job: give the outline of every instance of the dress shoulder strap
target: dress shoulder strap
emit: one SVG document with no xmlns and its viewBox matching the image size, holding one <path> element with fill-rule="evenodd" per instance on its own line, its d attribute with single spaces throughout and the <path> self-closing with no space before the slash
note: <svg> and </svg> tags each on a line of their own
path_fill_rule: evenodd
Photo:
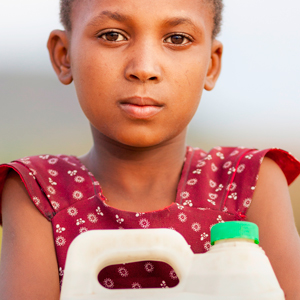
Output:
<svg viewBox="0 0 300 300">
<path fill-rule="evenodd" d="M 265 156 L 269 157 L 275 161 L 281 168 L 287 179 L 288 184 L 294 181 L 300 172 L 300 162 L 287 152 L 279 149 L 269 149 L 261 150 L 238 147 L 216 147 L 206 153 L 199 149 L 194 149 L 189 152 L 191 152 L 188 172 L 184 175 L 185 179 L 180 186 L 181 194 L 180 204 L 192 206 L 204 210 L 215 210 L 235 215 L 237 219 L 245 219 L 246 212 L 251 203 L 255 189 L 261 164 Z"/>
<path fill-rule="evenodd" d="M 41 155 L 22 158 L 7 164 L 0 165 L 0 198 L 8 171 L 12 169 L 19 174 L 25 186 L 32 201 L 39 210 L 49 221 L 60 211 L 72 205 L 72 203 L 93 197 L 100 189 L 99 185 L 92 175 L 81 163 L 76 157 L 64 155 Z"/>
</svg>

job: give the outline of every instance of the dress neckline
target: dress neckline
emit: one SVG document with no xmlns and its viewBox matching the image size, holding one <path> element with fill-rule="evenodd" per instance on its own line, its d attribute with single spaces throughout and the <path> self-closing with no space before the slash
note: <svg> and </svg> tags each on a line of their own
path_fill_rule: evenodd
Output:
<svg viewBox="0 0 300 300">
<path fill-rule="evenodd" d="M 92 172 L 85 166 L 77 156 L 71 156 L 76 160 L 91 179 L 92 183 L 94 187 L 95 195 L 105 206 L 117 211 L 124 211 L 128 213 L 150 213 L 163 211 L 168 209 L 174 205 L 182 205 L 183 198 L 182 193 L 185 188 L 191 164 L 195 151 L 195 149 L 187 145 L 185 157 L 183 163 L 180 179 L 177 186 L 176 197 L 175 201 L 169 205 L 160 209 L 152 211 L 141 212 L 137 212 L 124 210 L 119 209 L 109 205 L 107 199 L 103 193 L 100 183 L 96 179 Z"/>
</svg>

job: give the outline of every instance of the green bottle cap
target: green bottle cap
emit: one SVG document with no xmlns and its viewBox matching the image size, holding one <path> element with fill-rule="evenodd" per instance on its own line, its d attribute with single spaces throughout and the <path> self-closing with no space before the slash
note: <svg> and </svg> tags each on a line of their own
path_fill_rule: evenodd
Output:
<svg viewBox="0 0 300 300">
<path fill-rule="evenodd" d="M 211 245 L 214 245 L 216 241 L 227 239 L 237 239 L 239 238 L 244 239 L 248 239 L 252 240 L 256 243 L 254 244 L 259 244 L 259 235 L 258 226 L 255 224 L 250 222 L 240 221 L 227 221 L 229 222 L 219 223 L 215 225 L 211 228 Z"/>
</svg>

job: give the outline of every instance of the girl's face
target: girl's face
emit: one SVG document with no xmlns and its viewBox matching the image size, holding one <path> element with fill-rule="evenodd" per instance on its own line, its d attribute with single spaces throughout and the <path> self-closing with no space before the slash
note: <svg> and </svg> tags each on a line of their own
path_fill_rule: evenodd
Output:
<svg viewBox="0 0 300 300">
<path fill-rule="evenodd" d="M 68 67 L 69 81 L 74 80 L 79 102 L 85 114 L 94 128 L 93 132 L 125 145 L 137 147 L 149 147 L 167 142 L 179 136 L 186 128 L 196 111 L 204 88 L 209 90 L 213 88 L 219 74 L 222 51 L 222 45 L 211 38 L 213 27 L 213 16 L 209 7 L 199 0 L 91 0 L 87 1 L 76 1 L 73 7 L 72 18 L 72 30 L 62 63 Z M 67 68 L 61 68 L 60 73 Z M 66 79 L 60 79 L 66 84 Z"/>
</svg>

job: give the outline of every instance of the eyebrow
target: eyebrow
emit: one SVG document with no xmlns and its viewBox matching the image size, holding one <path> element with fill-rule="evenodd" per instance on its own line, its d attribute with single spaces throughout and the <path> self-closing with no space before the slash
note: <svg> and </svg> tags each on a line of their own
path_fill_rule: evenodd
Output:
<svg viewBox="0 0 300 300">
<path fill-rule="evenodd" d="M 91 20 L 88 24 L 88 26 L 96 26 L 98 21 L 100 21 L 104 19 L 109 19 L 114 20 L 120 22 L 125 22 L 131 19 L 131 18 L 125 15 L 121 14 L 117 12 L 107 11 L 108 10 L 104 11 L 103 11 Z M 179 25 L 189 25 L 194 29 L 192 30 L 198 31 L 198 29 L 194 22 L 188 17 L 174 17 L 170 19 L 168 19 L 164 22 L 164 26 L 175 27 Z"/>
<path fill-rule="evenodd" d="M 128 20 L 128 17 L 124 15 L 120 14 L 117 12 L 106 11 L 102 11 L 101 13 L 91 20 L 88 24 L 88 26 L 95 26 L 97 22 L 97 21 L 101 20 L 100 21 L 106 18 L 120 22 L 124 22 Z"/>
<path fill-rule="evenodd" d="M 175 27 L 179 25 L 188 25 L 192 26 L 194 30 L 197 30 L 197 27 L 190 18 L 180 17 L 175 17 L 166 21 L 164 24 L 171 27 Z"/>
</svg>

